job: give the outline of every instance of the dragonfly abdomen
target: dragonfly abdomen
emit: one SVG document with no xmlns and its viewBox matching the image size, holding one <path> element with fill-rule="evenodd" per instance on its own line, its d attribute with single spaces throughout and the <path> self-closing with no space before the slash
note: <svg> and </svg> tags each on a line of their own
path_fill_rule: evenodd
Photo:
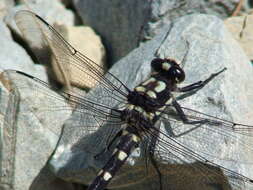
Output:
<svg viewBox="0 0 253 190">
<path fill-rule="evenodd" d="M 88 190 L 102 190 L 105 188 L 116 173 L 121 167 L 125 162 L 131 153 L 134 148 L 139 144 L 140 140 L 140 139 L 137 134 L 132 133 L 133 127 L 129 126 L 124 129 L 120 140 L 113 153 L 111 157 L 104 167 L 100 170 L 97 176 L 93 181 L 93 182 L 88 188 Z"/>
</svg>

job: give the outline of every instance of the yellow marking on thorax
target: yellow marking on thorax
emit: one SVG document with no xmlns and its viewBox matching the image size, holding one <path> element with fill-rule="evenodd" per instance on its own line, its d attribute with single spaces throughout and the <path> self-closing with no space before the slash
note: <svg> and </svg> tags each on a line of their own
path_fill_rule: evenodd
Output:
<svg viewBox="0 0 253 190">
<path fill-rule="evenodd" d="M 136 107 L 132 104 L 127 104 L 126 106 L 128 110 L 132 110 Z"/>
<path fill-rule="evenodd" d="M 166 89 L 166 85 L 165 82 L 161 81 L 157 81 L 157 86 L 154 88 L 155 92 L 159 93 L 165 90 Z"/>
<path fill-rule="evenodd" d="M 139 86 L 134 89 L 138 92 L 146 92 L 146 88 L 142 86 Z"/>
<path fill-rule="evenodd" d="M 152 82 L 155 82 L 156 80 L 156 79 L 152 77 L 143 83 L 141 84 L 145 86 L 146 85 Z"/>
<path fill-rule="evenodd" d="M 147 90 L 147 95 L 152 98 L 156 99 L 157 98 L 156 93 L 150 90 L 148 92 Z"/>
<path fill-rule="evenodd" d="M 173 99 L 174 98 L 170 98 L 166 101 L 166 105 L 171 104 Z"/>
<path fill-rule="evenodd" d="M 135 110 L 141 113 L 145 112 L 144 111 L 144 109 L 143 108 L 139 106 L 135 106 L 134 109 Z"/>
</svg>

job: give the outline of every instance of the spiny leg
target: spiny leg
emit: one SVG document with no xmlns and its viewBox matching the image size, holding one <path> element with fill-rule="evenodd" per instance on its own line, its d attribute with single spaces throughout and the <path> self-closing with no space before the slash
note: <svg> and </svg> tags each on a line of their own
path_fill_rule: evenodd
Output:
<svg viewBox="0 0 253 190">
<path fill-rule="evenodd" d="M 118 137 L 122 136 L 122 130 L 120 130 L 113 138 L 113 139 L 108 142 L 110 143 L 105 143 L 109 145 L 107 146 L 106 147 L 102 149 L 102 151 L 95 155 L 95 159 L 96 159 L 103 155 L 105 152 L 110 150 L 112 145 L 116 140 Z M 110 139 L 109 137 L 108 139 Z"/>
<path fill-rule="evenodd" d="M 224 68 L 218 72 L 211 74 L 207 79 L 203 81 L 199 81 L 189 85 L 181 88 L 177 88 L 177 90 L 175 91 L 182 92 L 187 92 L 201 89 L 203 87 L 207 84 L 217 76 L 226 70 L 228 68 Z M 204 124 L 210 121 L 208 119 L 204 119 L 196 121 L 190 121 L 185 114 L 183 110 L 176 100 L 174 100 L 173 99 L 172 104 L 175 108 L 178 113 L 178 114 L 180 118 L 183 122 L 183 123 L 188 124 Z"/>
<path fill-rule="evenodd" d="M 203 124 L 208 123 L 209 120 L 207 119 L 198 120 L 194 121 L 190 121 L 185 114 L 179 103 L 175 100 L 174 101 L 173 99 L 172 104 L 176 110 L 178 114 L 178 115 L 183 122 L 183 123 L 188 124 Z"/>
<path fill-rule="evenodd" d="M 190 91 L 199 89 L 203 87 L 217 76 L 226 70 L 228 68 L 223 68 L 222 70 L 216 73 L 211 74 L 207 79 L 203 81 L 199 81 L 184 87 L 178 88 L 177 89 L 178 92 L 188 92 Z"/>
</svg>

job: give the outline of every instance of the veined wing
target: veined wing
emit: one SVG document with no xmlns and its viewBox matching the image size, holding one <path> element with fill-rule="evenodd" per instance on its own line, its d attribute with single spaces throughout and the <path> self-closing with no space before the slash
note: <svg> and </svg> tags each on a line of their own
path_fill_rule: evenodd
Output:
<svg viewBox="0 0 253 190">
<path fill-rule="evenodd" d="M 228 134 L 239 134 L 253 137 L 253 126 L 251 125 L 239 123 L 224 119 L 217 117 L 195 110 L 186 107 L 180 106 L 184 113 L 186 118 L 190 121 L 204 121 L 205 119 L 206 125 L 206 126 L 210 126 L 209 130 L 214 132 L 215 130 L 217 133 L 217 130 L 221 133 L 225 135 Z M 179 122 L 183 123 L 183 122 L 178 113 L 177 113 L 172 105 L 165 105 L 168 107 L 162 113 L 162 120 L 166 122 L 167 121 L 174 123 L 175 122 Z M 174 127 L 174 132 L 177 133 L 177 136 L 180 135 L 180 128 L 178 131 Z M 191 128 L 195 128 L 195 126 L 193 125 L 189 125 L 188 130 L 185 131 L 191 131 Z"/>
<path fill-rule="evenodd" d="M 129 90 L 123 83 L 112 74 L 108 72 L 105 76 L 104 73 L 104 69 L 91 60 L 87 57 L 79 52 L 68 43 L 63 38 L 57 31 L 39 16 L 29 11 L 23 10 L 25 11 L 20 11 L 15 15 L 15 19 L 18 27 L 22 33 L 24 37 L 36 55 L 39 61 L 43 64 L 47 64 L 48 60 L 52 62 L 52 66 L 54 70 L 58 69 L 59 71 L 54 73 L 60 78 L 60 82 L 64 84 L 68 87 L 71 86 L 72 80 L 74 84 L 80 85 L 81 87 L 83 83 L 92 84 L 96 83 L 103 89 L 104 95 L 96 98 L 96 102 L 105 104 L 109 107 L 112 103 L 107 99 L 114 100 L 121 102 L 125 102 Z M 71 76 L 71 69 L 75 75 L 80 77 Z M 75 96 L 79 96 L 76 91 Z"/>
<path fill-rule="evenodd" d="M 224 187 L 221 189 L 234 189 L 232 190 L 246 189 L 249 187 L 253 188 L 253 180 L 250 178 L 240 173 L 241 171 L 236 169 L 246 167 L 247 171 L 251 171 L 252 162 L 248 156 L 246 161 L 240 153 L 233 153 L 234 146 L 237 146 L 242 149 L 246 149 L 246 154 L 250 156 L 253 152 L 253 139 L 241 139 L 246 136 L 238 134 L 232 138 L 230 136 L 224 137 L 223 134 L 217 133 L 213 135 L 202 129 L 202 127 L 190 132 L 189 134 L 185 134 L 179 137 L 171 136 L 168 133 L 162 126 L 160 129 L 153 128 L 153 132 L 147 131 L 147 135 L 151 136 L 147 139 L 148 149 L 153 151 L 157 161 L 157 166 L 163 176 L 162 183 L 166 187 L 171 187 L 171 180 L 176 179 L 180 176 L 186 176 L 187 172 L 194 176 L 198 176 L 206 186 L 205 188 L 213 186 Z M 211 144 L 217 144 L 218 150 L 211 150 L 214 148 L 209 146 Z M 163 166 L 165 164 L 172 165 L 172 168 Z M 194 179 L 191 183 L 195 183 L 200 179 Z M 171 171 L 175 166 L 177 170 L 173 172 Z M 175 181 L 175 185 L 181 182 Z M 157 174 L 155 178 L 159 178 Z M 181 184 L 184 180 L 181 178 L 178 179 L 182 179 Z M 151 142 L 156 142 L 155 145 Z M 155 135 L 159 133 L 159 136 Z M 151 140 L 155 138 L 155 141 Z M 223 146 L 227 145 L 227 147 Z"/>
<path fill-rule="evenodd" d="M 27 74 L 20 71 L 12 70 L 5 70 L 2 74 L 7 80 L 11 81 L 11 89 L 13 89 L 11 92 L 18 98 L 25 101 L 30 107 L 30 111 L 36 114 L 37 118 L 49 118 L 50 123 L 58 119 L 55 118 L 50 118 L 53 112 L 58 112 L 63 114 L 62 117 L 64 117 L 63 111 L 69 112 L 69 117 L 71 114 L 73 109 L 81 114 L 82 118 L 78 121 L 78 127 L 81 127 L 83 131 L 87 133 L 94 132 L 100 126 L 105 122 L 112 124 L 119 125 L 123 124 L 120 118 L 120 111 L 107 106 L 100 103 L 95 102 L 93 99 L 87 98 L 81 92 L 75 93 L 75 91 L 62 90 L 60 91 L 56 88 L 49 84 L 37 78 Z M 46 123 L 44 127 L 47 127 Z"/>
</svg>

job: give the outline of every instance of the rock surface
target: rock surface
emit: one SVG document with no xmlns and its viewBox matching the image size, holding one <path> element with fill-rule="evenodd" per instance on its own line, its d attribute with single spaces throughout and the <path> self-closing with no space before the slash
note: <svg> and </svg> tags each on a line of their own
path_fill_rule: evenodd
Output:
<svg viewBox="0 0 253 190">
<path fill-rule="evenodd" d="M 63 35 L 65 39 L 71 43 L 74 47 L 82 52 L 102 67 L 105 68 L 105 50 L 99 37 L 95 34 L 93 30 L 88 27 L 85 28 L 81 26 L 72 26 L 74 23 L 74 18 L 73 13 L 65 9 L 61 4 L 57 3 L 52 3 L 52 1 L 46 2 L 36 1 L 33 3 L 29 4 L 32 10 L 36 10 L 41 7 L 52 6 L 52 8 L 48 11 L 43 13 L 38 12 L 39 17 L 40 16 L 52 25 L 55 26 L 56 30 Z M 17 11 L 27 9 L 24 5 L 16 7 L 12 9 L 5 21 L 11 29 L 15 32 L 19 34 L 19 37 L 25 37 L 21 34 L 14 21 L 14 16 Z M 96 85 L 91 83 L 86 84 L 78 82 L 76 82 L 81 73 L 76 73 L 79 72 L 75 70 L 71 67 L 67 74 L 71 83 L 75 86 L 82 88 L 90 88 Z M 52 60 L 38 62 L 44 66 L 48 66 L 50 62 L 54 66 L 53 72 L 55 76 L 52 80 L 56 80 L 61 83 L 65 83 L 64 79 L 62 79 L 62 73 L 58 70 L 61 70 Z M 31 33 L 27 35 L 32 42 L 33 40 L 38 41 L 38 36 L 39 31 L 35 34 Z M 35 21 L 35 24 L 30 23 L 30 27 L 39 27 Z M 50 73 L 52 69 L 47 69 L 48 73 Z M 42 40 L 41 44 L 45 43 Z M 53 15 L 57 13 L 57 16 Z M 32 49 L 35 47 L 29 47 Z M 61 22 L 64 20 L 66 22 Z"/>
<path fill-rule="evenodd" d="M 74 15 L 70 10 L 66 10 L 64 6 L 58 1 L 44 0 L 33 0 L 28 4 L 29 8 L 26 5 L 22 4 L 18 5 L 14 7 L 10 10 L 5 18 L 5 22 L 14 30 L 17 30 L 14 19 L 13 18 L 17 11 L 22 10 L 30 10 L 34 12 L 40 16 L 44 19 L 50 24 L 52 24 L 56 23 L 59 25 L 63 24 L 66 25 L 73 26 L 74 24 Z"/>
<path fill-rule="evenodd" d="M 76 190 L 79 185 L 74 185 L 55 178 L 49 170 L 43 168 L 46 164 L 55 147 L 61 132 L 61 127 L 64 120 L 68 118 L 69 112 L 65 111 L 57 112 L 48 117 L 49 108 L 43 109 L 43 105 L 55 105 L 56 99 L 49 99 L 40 94 L 32 93 L 32 86 L 29 82 L 25 83 L 28 80 L 8 78 L 6 75 L 1 75 L 0 97 L 0 126 L 1 140 L 0 153 L 1 157 L 0 162 L 0 189 L 7 190 L 13 189 L 17 190 L 34 189 L 49 189 L 55 190 L 59 189 Z M 7 23 L 11 29 L 17 32 L 13 16 L 17 10 L 24 9 L 25 5 L 20 5 L 15 7 L 7 12 L 8 17 L 5 17 L 4 22 L 0 21 L 0 29 L 1 33 L 0 40 L 0 60 L 0 71 L 11 69 L 19 70 L 37 77 L 44 81 L 48 81 L 45 69 L 42 65 L 33 64 L 33 61 L 21 42 L 17 41 L 16 34 L 14 40 L 11 34 L 5 23 Z M 57 1 L 33 1 L 33 5 L 29 4 L 33 10 L 38 10 L 38 14 L 40 14 L 52 23 L 65 24 L 72 26 L 74 23 L 73 13 L 67 10 Z M 22 82 L 26 85 L 21 94 L 15 93 L 14 97 L 10 92 L 16 87 L 8 83 L 12 80 Z M 22 97 L 18 111 L 18 118 L 15 120 L 15 112 L 11 112 L 17 109 L 15 102 L 19 101 L 20 96 Z M 68 111 L 71 111 L 71 108 L 62 103 Z M 84 43 L 80 38 L 79 43 Z M 43 111 L 39 112 L 41 107 Z"/>
<path fill-rule="evenodd" d="M 77 182 L 88 184 L 93 179 L 97 169 L 103 166 L 110 154 L 106 153 L 104 158 L 94 160 L 94 155 L 100 154 L 105 146 L 105 134 L 109 130 L 103 127 L 91 136 L 85 136 L 88 131 L 84 121 L 85 116 L 80 117 L 80 113 L 74 112 L 73 116 L 65 124 L 62 133 L 61 129 L 62 125 L 70 116 L 72 108 L 65 104 L 62 98 L 54 94 L 50 100 L 46 94 L 34 93 L 32 84 L 23 78 L 19 79 L 5 75 L 5 79 L 1 75 L 0 94 L 0 116 L 1 134 L 4 138 L 0 147 L 1 154 L 0 189 L 31 190 L 57 189 L 76 190 L 76 186 L 65 181 Z M 198 15 L 192 15 L 176 20 L 173 26 L 168 23 L 172 21 L 163 21 L 167 26 L 160 28 L 160 32 L 152 41 L 144 43 L 117 63 L 110 71 L 131 89 L 148 76 L 150 72 L 150 61 L 155 57 L 171 57 L 181 62 L 186 54 L 184 66 L 187 77 L 185 83 L 190 83 L 207 78 L 212 73 L 227 66 L 228 70 L 213 80 L 205 87 L 191 96 L 179 101 L 181 105 L 216 116 L 252 125 L 252 108 L 253 72 L 248 60 L 243 51 L 226 30 L 220 20 L 212 16 Z M 252 170 L 252 138 L 248 138 L 247 144 L 238 136 L 239 142 L 234 142 L 231 136 L 222 136 L 204 128 L 176 139 L 215 162 L 249 177 L 253 178 Z M 34 65 L 24 49 L 12 40 L 10 33 L 4 23 L 0 23 L 1 34 L 0 39 L 1 45 L 0 50 L 1 70 L 9 68 L 14 63 L 13 69 L 22 69 L 26 72 L 35 75 L 39 69 Z M 113 187 L 127 184 L 128 176 L 123 176 L 131 171 L 134 177 L 138 175 L 139 168 L 142 176 L 146 174 L 145 162 L 136 162 L 139 154 L 136 150 L 136 155 L 132 155 L 133 162 L 129 162 L 110 185 Z M 57 1 L 39 1 L 35 1 L 42 14 L 50 14 L 45 20 L 54 20 L 56 16 L 50 10 Z M 88 98 L 95 99 L 104 104 L 112 106 L 117 104 L 110 99 L 100 100 L 98 98 L 106 96 L 105 92 L 99 87 L 89 93 Z M 151 188 L 153 180 L 152 176 L 144 180 L 136 180 L 137 184 L 130 185 L 123 189 L 144 189 Z M 9 81 L 24 83 L 25 87 L 19 93 L 9 94 L 13 87 Z M 72 24 L 73 18 L 61 13 L 63 9 L 58 7 L 54 9 L 60 16 L 59 20 Z M 54 174 L 50 172 L 47 163 L 53 152 L 60 136 L 61 140 L 55 154 L 50 162 L 51 171 L 64 180 L 56 179 Z M 14 111 L 19 100 L 21 101 L 17 120 Z M 179 133 L 186 128 L 171 125 L 170 127 Z M 161 13 L 165 14 L 167 9 L 155 8 L 157 15 Z M 46 81 L 46 76 L 39 71 L 38 76 Z M 183 184 L 188 189 L 197 189 L 192 186 Z M 111 25 L 107 25 L 103 28 L 109 31 Z M 97 121 L 91 128 L 102 124 Z M 170 184 L 173 190 L 178 184 Z M 166 165 L 163 167 L 169 170 L 170 166 Z M 123 41 L 119 41 L 120 45 L 124 45 Z M 209 155 L 203 154 L 208 150 Z M 137 30 L 132 30 L 135 35 Z M 7 17 L 6 21 L 11 25 Z M 154 27 L 160 24 L 154 23 Z M 130 163 L 136 163 L 132 167 Z"/>
<path fill-rule="evenodd" d="M 29 73 L 47 82 L 46 69 L 41 65 L 35 65 L 30 57 L 34 55 L 28 55 L 26 51 L 20 45 L 13 41 L 9 31 L 8 32 L 9 38 L 6 39 L 6 35 L 2 35 L 1 36 L 1 44 L 4 44 L 0 48 L 2 48 L 0 56 L 4 56 L 0 58 L 5 61 L 0 64 L 1 70 L 8 69 L 14 69 Z M 73 13 L 65 9 L 59 2 L 55 1 L 44 1 L 36 0 L 29 3 L 29 7 L 42 17 L 52 24 L 55 23 L 60 24 L 64 24 L 72 26 L 74 23 L 74 17 Z M 4 21 L 11 29 L 15 33 L 21 34 L 17 27 L 15 22 L 14 17 L 17 11 L 27 9 L 26 5 L 21 4 L 10 9 L 6 15 Z M 3 22 L 3 26 L 8 30 Z M 6 34 L 6 32 L 2 33 Z M 23 45 L 25 44 L 20 44 Z"/>
<path fill-rule="evenodd" d="M 5 14 L 6 15 L 10 8 L 14 6 L 14 0 L 1 0 L 0 3 L 0 17 L 1 21 L 3 17 L 4 19 Z"/>
<path fill-rule="evenodd" d="M 171 0 L 149 1 L 123 1 L 115 0 L 111 1 L 101 0 L 99 2 L 91 0 L 73 0 L 73 3 L 84 23 L 92 27 L 102 37 L 109 54 L 108 56 L 111 64 L 114 63 L 135 48 L 139 46 L 140 42 L 154 37 L 160 30 L 163 26 L 168 25 L 176 18 L 194 13 L 200 13 L 213 14 L 223 18 L 227 17 L 231 15 L 239 0 L 216 1 L 208 0 L 198 0 L 176 1 Z"/>
<path fill-rule="evenodd" d="M 9 30 L 4 23 L 0 21 L 0 28 L 1 34 L 0 39 L 1 43 L 0 50 L 1 51 L 0 58 L 1 62 L 0 63 L 0 70 L 2 71 L 6 69 L 12 69 L 19 70 L 24 72 L 31 73 L 35 76 L 36 76 L 46 81 L 47 81 L 47 78 L 44 72 L 46 70 L 42 67 L 37 65 L 34 65 L 30 57 L 26 52 L 20 45 L 13 41 Z"/>
<path fill-rule="evenodd" d="M 213 16 L 199 15 L 192 15 L 183 17 L 175 21 L 175 23 L 164 28 L 162 33 L 155 38 L 136 49 L 123 59 L 118 62 L 110 71 L 131 89 L 144 79 L 145 79 L 150 71 L 150 61 L 156 56 L 163 58 L 172 58 L 181 63 L 186 54 L 185 62 L 183 63 L 186 74 L 186 79 L 185 84 L 189 84 L 197 81 L 206 79 L 212 73 L 219 71 L 226 66 L 227 70 L 209 83 L 202 89 L 192 95 L 183 99 L 179 98 L 179 102 L 182 106 L 197 110 L 217 117 L 252 125 L 253 121 L 251 117 L 253 108 L 252 96 L 253 92 L 253 71 L 246 55 L 224 26 L 222 21 Z M 94 156 L 102 152 L 105 147 L 106 141 L 104 136 L 112 131 L 118 130 L 114 128 L 102 127 L 92 135 L 84 136 L 89 133 L 88 128 L 85 130 L 85 121 L 89 127 L 99 126 L 98 120 L 93 126 L 88 120 L 84 121 L 86 117 L 78 111 L 73 113 L 72 117 L 65 123 L 63 135 L 59 146 L 50 162 L 53 171 L 60 177 L 67 180 L 88 184 L 96 174 L 93 169 L 97 170 L 104 165 L 110 154 L 107 152 L 103 154 L 103 159 L 95 159 Z M 238 135 L 226 134 L 219 129 L 212 129 L 209 125 L 199 128 L 189 133 L 176 138 L 179 142 L 197 152 L 201 155 L 214 162 L 253 179 L 252 167 L 253 146 L 253 139 L 249 138 L 245 143 L 245 136 Z M 107 94 L 99 87 L 87 94 L 88 99 L 97 101 L 112 108 L 117 105 L 117 101 L 105 98 Z M 189 129 L 188 125 L 177 124 L 171 123 L 170 126 L 165 126 L 165 130 L 174 132 L 180 134 Z M 131 172 L 139 169 L 143 163 L 139 163 L 131 168 Z M 116 178 L 111 185 L 120 185 L 120 177 Z M 145 183 L 145 179 L 142 188 L 146 190 Z M 136 188 L 136 186 L 131 187 L 131 184 L 129 188 Z"/>
<path fill-rule="evenodd" d="M 253 58 L 253 38 L 252 34 L 253 24 L 253 16 L 251 13 L 250 15 L 246 15 L 238 17 L 233 17 L 229 18 L 224 21 L 226 26 L 233 36 L 240 44 L 243 49 L 251 61 Z"/>
<path fill-rule="evenodd" d="M 69 26 L 59 25 L 61 26 L 56 26 L 57 31 L 76 49 L 81 53 L 89 58 L 97 64 L 106 70 L 106 63 L 105 65 L 106 60 L 105 49 L 99 36 L 95 34 L 95 33 L 90 27 L 78 26 Z M 71 81 L 70 81 L 72 85 L 81 88 L 93 88 L 96 84 L 97 83 L 87 82 L 89 78 L 85 73 L 81 72 L 74 67 L 73 66 L 70 70 Z M 59 81 L 63 81 L 63 79 L 58 79 Z M 82 77 L 82 81 L 78 80 Z M 74 82 L 77 81 L 79 82 Z"/>
<path fill-rule="evenodd" d="M 49 184 L 56 179 L 48 170 L 42 169 L 53 151 L 56 145 L 61 132 L 61 127 L 64 122 L 69 116 L 71 112 L 71 108 L 68 108 L 64 101 L 59 101 L 62 97 L 52 94 L 51 99 L 47 96 L 44 90 L 44 94 L 34 90 L 35 86 L 27 78 L 17 77 L 14 76 L 1 73 L 1 82 L 5 87 L 1 86 L 1 105 L 1 113 L 2 123 L 4 120 L 4 125 L 1 125 L 1 130 L 5 138 L 2 140 L 3 144 L 2 154 L 5 159 L 0 161 L 3 163 L 0 173 L 4 172 L 1 178 L 1 187 L 5 190 L 13 189 L 17 190 L 46 188 L 49 189 Z M 49 107 L 52 105 L 63 106 L 66 110 L 58 111 L 52 114 L 54 109 Z M 5 160 L 10 160 L 12 159 L 16 160 L 8 164 L 7 165 Z M 16 89 L 13 84 L 21 86 L 20 89 Z M 10 144 L 15 144 L 9 149 Z M 44 108 L 46 104 L 48 108 Z"/>
</svg>

